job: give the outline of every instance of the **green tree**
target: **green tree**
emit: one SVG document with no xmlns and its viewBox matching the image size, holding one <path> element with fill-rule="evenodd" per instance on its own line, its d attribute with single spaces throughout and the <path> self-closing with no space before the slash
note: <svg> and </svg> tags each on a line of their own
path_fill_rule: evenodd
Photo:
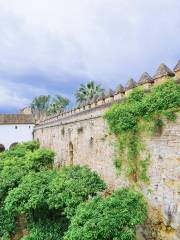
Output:
<svg viewBox="0 0 180 240">
<path fill-rule="evenodd" d="M 50 95 L 44 96 L 46 95 L 41 95 L 39 96 L 34 98 L 31 104 L 30 105 L 31 109 L 33 113 L 47 111 L 48 108 L 50 103 Z"/>
<path fill-rule="evenodd" d="M 63 209 L 63 211 L 69 219 L 73 215 L 75 210 L 79 204 L 85 201 L 90 197 L 94 197 L 97 193 L 106 189 L 106 186 L 104 182 L 96 173 L 91 171 L 89 168 L 80 166 L 76 166 L 64 167 L 59 170 L 53 180 L 49 184 L 49 192 L 47 200 L 48 204 L 51 209 Z"/>
<path fill-rule="evenodd" d="M 96 95 L 98 95 L 104 91 L 105 90 L 101 87 L 100 83 L 99 85 L 94 82 L 95 81 L 91 81 L 86 84 L 81 84 L 79 88 L 76 92 L 75 94 L 76 100 L 77 103 L 80 104 L 84 101 L 89 100 L 90 98 L 90 100 Z"/>
<path fill-rule="evenodd" d="M 50 105 L 47 110 L 48 114 L 50 115 L 55 114 L 59 112 L 62 112 L 65 108 L 66 107 L 68 106 L 70 101 L 68 101 L 70 100 L 66 98 L 59 95 L 55 95 L 55 97 L 53 97 Z"/>
<path fill-rule="evenodd" d="M 118 189 L 111 195 L 105 198 L 100 196 L 95 198 L 88 202 L 83 203 L 78 206 L 75 215 L 71 218 L 71 222 L 67 232 L 65 235 L 64 240 L 111 240 L 135 240 L 136 226 L 143 223 L 145 219 L 147 210 L 146 209 L 146 203 L 145 203 L 142 195 L 138 193 L 128 189 Z"/>
</svg>

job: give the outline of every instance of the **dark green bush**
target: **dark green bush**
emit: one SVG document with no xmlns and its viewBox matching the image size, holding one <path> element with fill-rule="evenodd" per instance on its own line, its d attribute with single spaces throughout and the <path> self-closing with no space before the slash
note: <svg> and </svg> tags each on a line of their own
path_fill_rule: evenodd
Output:
<svg viewBox="0 0 180 240">
<path fill-rule="evenodd" d="M 21 240 L 62 240 L 63 238 L 64 233 L 67 229 L 68 223 L 66 217 L 56 216 L 56 213 L 52 212 L 51 213 L 51 218 L 46 215 L 43 217 L 40 215 L 36 218 L 31 217 L 31 219 L 29 223 L 28 224 L 28 229 L 30 232 L 30 234 L 29 235 L 22 238 Z"/>
<path fill-rule="evenodd" d="M 10 234 L 11 234 L 15 231 L 16 221 L 14 214 L 8 212 L 4 209 L 3 204 L 4 203 L 0 203 L 0 237 L 2 237 L 2 240 L 9 239 Z"/>
<path fill-rule="evenodd" d="M 28 236 L 24 236 L 22 240 L 43 240 L 84 239 L 104 239 L 109 240 L 112 236 L 116 236 L 111 239 L 134 239 L 135 226 L 143 222 L 146 209 L 141 195 L 128 190 L 117 191 L 107 198 L 97 197 L 101 191 L 106 190 L 106 185 L 95 172 L 92 172 L 88 167 L 74 166 L 64 167 L 60 169 L 53 169 L 53 164 L 54 154 L 51 150 L 45 149 L 37 149 L 38 145 L 34 143 L 18 145 L 0 155 L 1 160 L 0 163 L 0 237 L 3 240 L 10 240 L 17 230 L 16 226 L 22 225 Z M 96 228 L 96 223 L 100 224 Z M 66 237 L 63 236 L 67 232 Z"/>
<path fill-rule="evenodd" d="M 82 204 L 77 207 L 76 213 L 74 217 L 72 217 L 70 227 L 65 235 L 64 240 L 107 240 L 111 239 L 118 240 L 135 240 L 135 234 L 136 226 L 143 223 L 145 219 L 146 215 L 146 205 L 143 199 L 142 195 L 127 189 L 122 189 L 114 192 L 112 195 L 105 198 L 101 197 L 97 197 L 90 201 Z"/>
<path fill-rule="evenodd" d="M 34 171 L 39 171 L 43 168 L 47 168 L 47 163 L 51 164 L 52 169 L 52 163 L 54 155 L 52 151 L 45 149 L 38 149 L 39 145 L 34 142 L 30 142 L 16 145 L 11 149 L 4 152 L 0 155 L 0 226 L 0 237 L 4 236 L 2 237 L 7 240 L 9 235 L 15 230 L 15 215 L 11 212 L 7 212 L 4 207 L 4 202 L 6 198 L 10 191 L 16 188 L 20 184 L 22 180 L 29 172 Z M 2 226 L 1 223 L 5 223 Z"/>
<path fill-rule="evenodd" d="M 17 215 L 22 214 L 26 214 L 28 221 L 28 229 L 31 234 L 25 238 L 27 239 L 57 239 L 57 233 L 60 240 L 66 228 L 68 222 L 67 217 L 70 218 L 75 212 L 78 205 L 89 198 L 94 196 L 99 192 L 105 189 L 105 184 L 94 171 L 92 173 L 88 167 L 72 166 L 70 167 L 64 167 L 59 170 L 42 170 L 39 172 L 31 172 L 24 177 L 19 185 L 11 190 L 5 200 L 5 207 L 7 211 Z M 64 222 L 63 229 L 60 236 L 59 232 L 62 227 L 62 222 Z M 47 223 L 52 224 L 52 228 L 48 228 Z"/>
<path fill-rule="evenodd" d="M 45 149 L 38 149 L 33 152 L 29 151 L 27 151 L 25 155 L 23 157 L 16 156 L 9 156 L 8 152 L 7 155 L 1 163 L 0 174 L 0 198 L 1 200 L 4 195 L 6 195 L 8 191 L 9 191 L 18 185 L 23 177 L 31 171 L 39 171 L 44 168 L 50 167 L 52 168 L 54 156 L 54 154 L 51 150 Z M 19 153 L 19 150 L 15 149 L 14 150 L 14 151 Z M 12 151 L 11 149 L 10 152 Z"/>
<path fill-rule="evenodd" d="M 75 167 L 63 167 L 57 174 L 54 179 L 50 182 L 49 187 L 50 192 L 48 196 L 48 204 L 51 208 L 60 209 L 64 209 L 65 214 L 69 217 L 73 215 L 76 208 L 79 204 L 86 200 L 90 197 L 95 196 L 99 192 L 100 192 L 106 188 L 105 184 L 96 173 L 91 171 L 88 167 L 73 166 Z"/>
<path fill-rule="evenodd" d="M 23 179 L 21 183 L 17 187 L 10 191 L 8 195 L 5 200 L 5 204 L 6 210 L 17 214 L 28 213 L 34 210 L 36 210 L 42 208 L 42 206 L 46 206 L 47 196 L 49 189 L 49 183 L 55 176 L 57 171 L 49 170 L 48 171 L 32 172 L 26 175 Z"/>
<path fill-rule="evenodd" d="M 26 141 L 28 142 L 24 142 L 19 144 L 14 145 L 9 151 L 16 151 L 21 149 L 25 149 L 26 151 L 30 151 L 32 152 L 38 149 L 39 149 L 40 146 L 38 142 L 36 141 Z"/>
<path fill-rule="evenodd" d="M 28 161 L 32 162 L 32 169 L 36 171 L 41 171 L 39 170 L 45 169 L 52 168 L 54 160 L 54 157 L 55 155 L 53 151 L 49 149 L 45 148 L 41 148 L 33 152 L 28 153 L 27 156 L 26 155 Z"/>
</svg>

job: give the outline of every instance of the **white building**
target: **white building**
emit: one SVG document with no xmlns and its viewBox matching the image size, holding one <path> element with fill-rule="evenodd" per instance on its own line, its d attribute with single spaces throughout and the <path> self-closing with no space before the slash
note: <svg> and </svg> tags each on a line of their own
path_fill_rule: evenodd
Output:
<svg viewBox="0 0 180 240">
<path fill-rule="evenodd" d="M 20 143 L 26 141 L 32 140 L 33 138 L 33 134 L 34 120 L 32 115 L 28 114 L 0 114 L 0 151 L 4 150 L 2 149 L 7 149 L 13 144 Z"/>
</svg>

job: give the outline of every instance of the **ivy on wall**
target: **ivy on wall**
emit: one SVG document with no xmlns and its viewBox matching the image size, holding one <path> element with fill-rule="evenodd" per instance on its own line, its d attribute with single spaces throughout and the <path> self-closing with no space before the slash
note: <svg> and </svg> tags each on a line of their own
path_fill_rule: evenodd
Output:
<svg viewBox="0 0 180 240">
<path fill-rule="evenodd" d="M 142 141 L 142 134 L 146 133 L 157 134 L 161 134 L 163 127 L 165 123 L 164 120 L 175 121 L 177 116 L 176 117 L 176 113 L 180 110 L 180 84 L 177 83 L 173 77 L 166 82 L 152 88 L 149 92 L 145 93 L 143 89 L 139 87 L 132 91 L 127 98 L 125 98 L 123 102 L 119 103 L 115 103 L 105 114 L 105 118 L 109 124 L 110 133 L 115 134 L 118 140 L 117 145 L 117 152 L 116 156 L 114 160 L 114 164 L 118 172 L 121 168 L 122 164 L 126 163 L 126 173 L 128 177 L 132 180 L 136 182 L 140 180 L 145 182 L 149 180 L 146 173 L 148 167 L 150 155 L 146 154 L 145 159 L 141 158 L 143 151 L 146 152 L 146 148 Z"/>
</svg>

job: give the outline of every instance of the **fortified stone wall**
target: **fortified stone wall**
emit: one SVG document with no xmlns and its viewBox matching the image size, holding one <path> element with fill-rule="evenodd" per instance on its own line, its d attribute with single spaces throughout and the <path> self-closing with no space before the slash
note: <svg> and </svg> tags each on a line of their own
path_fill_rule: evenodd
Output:
<svg viewBox="0 0 180 240">
<path fill-rule="evenodd" d="M 45 147 L 49 147 L 57 153 L 55 163 L 58 167 L 64 164 L 76 164 L 87 165 L 92 169 L 98 172 L 108 184 L 111 189 L 130 185 L 126 177 L 125 178 L 123 168 L 120 176 L 117 176 L 115 168 L 113 164 L 113 160 L 115 149 L 115 138 L 108 133 L 108 127 L 106 122 L 103 117 L 105 110 L 115 101 L 121 101 L 137 84 L 131 79 L 125 89 L 121 86 L 118 87 L 115 93 L 110 89 L 107 94 L 102 94 L 99 98 L 95 97 L 92 102 L 84 103 L 81 107 L 67 111 L 61 114 L 44 120 L 38 123 L 34 130 L 34 138 L 40 141 L 41 145 Z M 161 239 L 176 240 L 180 239 L 180 147 L 180 115 L 175 123 L 167 122 L 165 127 L 161 136 L 147 137 L 143 139 L 150 153 L 150 165 L 148 169 L 148 175 L 150 180 L 149 184 L 139 183 L 138 189 L 143 193 L 149 204 L 149 218 L 148 227 L 152 229 L 142 229 L 142 236 L 147 237 L 144 239 Z M 137 83 L 147 90 L 154 84 L 158 84 L 163 81 L 166 81 L 167 77 L 174 76 L 173 72 L 162 63 L 157 71 L 156 75 L 152 78 L 145 72 Z M 180 71 L 180 63 L 179 61 L 174 70 L 176 74 L 176 80 L 178 80 Z"/>
</svg>

